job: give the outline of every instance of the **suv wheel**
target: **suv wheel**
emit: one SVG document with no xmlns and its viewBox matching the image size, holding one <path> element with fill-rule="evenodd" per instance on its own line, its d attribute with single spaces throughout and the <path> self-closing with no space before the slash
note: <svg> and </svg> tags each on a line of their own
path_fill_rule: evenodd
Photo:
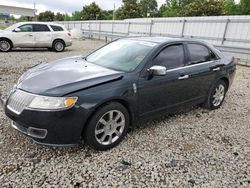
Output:
<svg viewBox="0 0 250 188">
<path fill-rule="evenodd" d="M 11 50 L 11 43 L 7 40 L 4 39 L 0 40 L 0 51 L 5 52 L 7 52 Z"/>
<path fill-rule="evenodd" d="M 53 47 L 52 45 L 53 50 L 57 52 L 61 52 L 64 51 L 65 45 L 63 41 L 61 40 L 57 40 L 53 42 Z"/>
<path fill-rule="evenodd" d="M 210 91 L 206 102 L 205 103 L 205 107 L 210 110 L 219 109 L 222 104 L 224 100 L 227 90 L 227 86 L 225 82 L 223 80 L 219 80 L 215 85 Z"/>
<path fill-rule="evenodd" d="M 119 143 L 127 133 L 129 122 L 129 115 L 127 110 L 124 106 L 119 103 L 112 102 L 98 110 L 91 119 L 86 128 L 84 131 L 84 141 L 94 149 L 99 150 L 106 150 L 114 147 L 119 144 Z"/>
</svg>

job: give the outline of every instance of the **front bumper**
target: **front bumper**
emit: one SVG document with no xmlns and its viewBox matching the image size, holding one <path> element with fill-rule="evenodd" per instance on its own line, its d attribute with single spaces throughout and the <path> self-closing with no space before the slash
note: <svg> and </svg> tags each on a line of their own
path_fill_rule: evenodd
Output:
<svg viewBox="0 0 250 188">
<path fill-rule="evenodd" d="M 75 106 L 69 109 L 61 111 L 37 111 L 25 109 L 20 115 L 15 114 L 15 113 L 8 109 L 5 104 L 4 110 L 5 108 L 5 113 L 12 121 L 12 127 L 23 134 L 29 137 L 37 143 L 45 145 L 54 146 L 70 146 L 75 145 L 81 143 L 82 137 L 82 131 L 88 115 L 88 111 L 78 106 Z"/>
</svg>

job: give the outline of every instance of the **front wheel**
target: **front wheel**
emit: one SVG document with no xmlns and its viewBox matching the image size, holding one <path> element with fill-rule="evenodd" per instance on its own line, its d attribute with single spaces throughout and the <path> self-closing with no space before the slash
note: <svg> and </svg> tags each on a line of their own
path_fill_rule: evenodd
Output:
<svg viewBox="0 0 250 188">
<path fill-rule="evenodd" d="M 207 99 L 204 105 L 207 109 L 212 110 L 220 108 L 220 107 L 223 103 L 227 90 L 227 86 L 225 82 L 223 80 L 219 80 L 215 85 L 210 91 Z"/>
<path fill-rule="evenodd" d="M 99 109 L 94 115 L 91 119 L 84 131 L 84 141 L 90 146 L 94 149 L 99 150 L 107 150 L 112 148 L 119 144 L 123 138 L 127 133 L 128 128 L 129 124 L 129 115 L 127 109 L 122 105 L 120 103 L 112 102 Z"/>
<path fill-rule="evenodd" d="M 11 50 L 11 44 L 8 40 L 2 39 L 0 41 L 0 51 L 5 52 L 7 52 Z"/>
</svg>

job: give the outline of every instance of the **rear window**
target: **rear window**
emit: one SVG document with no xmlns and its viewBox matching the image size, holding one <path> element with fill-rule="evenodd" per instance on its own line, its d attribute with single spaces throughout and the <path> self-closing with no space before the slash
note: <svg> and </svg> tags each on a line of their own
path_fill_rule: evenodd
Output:
<svg viewBox="0 0 250 188">
<path fill-rule="evenodd" d="M 53 30 L 54 31 L 64 31 L 64 29 L 62 27 L 53 25 L 50 25 L 50 26 Z"/>
<path fill-rule="evenodd" d="M 34 24 L 33 27 L 33 32 L 50 32 L 50 30 L 48 26 L 43 24 Z"/>
<path fill-rule="evenodd" d="M 191 60 L 190 64 L 195 64 L 209 61 L 216 60 L 217 58 L 215 54 L 208 48 L 205 46 L 198 44 L 190 43 L 189 45 L 188 43 L 188 48 L 190 55 L 190 60 Z"/>
</svg>

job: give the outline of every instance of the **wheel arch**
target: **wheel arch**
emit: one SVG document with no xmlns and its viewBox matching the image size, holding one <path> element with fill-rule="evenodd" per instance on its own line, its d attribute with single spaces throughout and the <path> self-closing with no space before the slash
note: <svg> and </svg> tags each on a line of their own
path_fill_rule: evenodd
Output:
<svg viewBox="0 0 250 188">
<path fill-rule="evenodd" d="M 83 126 L 81 135 L 83 135 L 83 134 L 85 130 L 86 126 L 97 111 L 106 105 L 113 102 L 118 103 L 125 107 L 129 114 L 129 125 L 130 127 L 134 125 L 135 120 L 133 111 L 131 106 L 128 101 L 124 100 L 126 99 L 115 98 L 114 99 L 110 99 L 99 104 L 98 104 L 90 114 L 84 124 L 84 126 Z"/>
<path fill-rule="evenodd" d="M 64 39 L 60 38 L 55 38 L 52 43 L 52 47 L 53 45 L 56 41 L 61 41 L 65 44 L 63 45 L 66 46 L 66 43 Z"/>
<path fill-rule="evenodd" d="M 6 40 L 10 42 L 11 46 L 12 49 L 14 46 L 12 40 L 6 37 L 0 37 L 0 40 Z"/>
<path fill-rule="evenodd" d="M 222 77 L 218 80 L 221 80 L 225 82 L 227 87 L 226 90 L 230 89 L 229 88 L 229 83 L 230 85 L 229 80 L 227 77 Z"/>
</svg>

